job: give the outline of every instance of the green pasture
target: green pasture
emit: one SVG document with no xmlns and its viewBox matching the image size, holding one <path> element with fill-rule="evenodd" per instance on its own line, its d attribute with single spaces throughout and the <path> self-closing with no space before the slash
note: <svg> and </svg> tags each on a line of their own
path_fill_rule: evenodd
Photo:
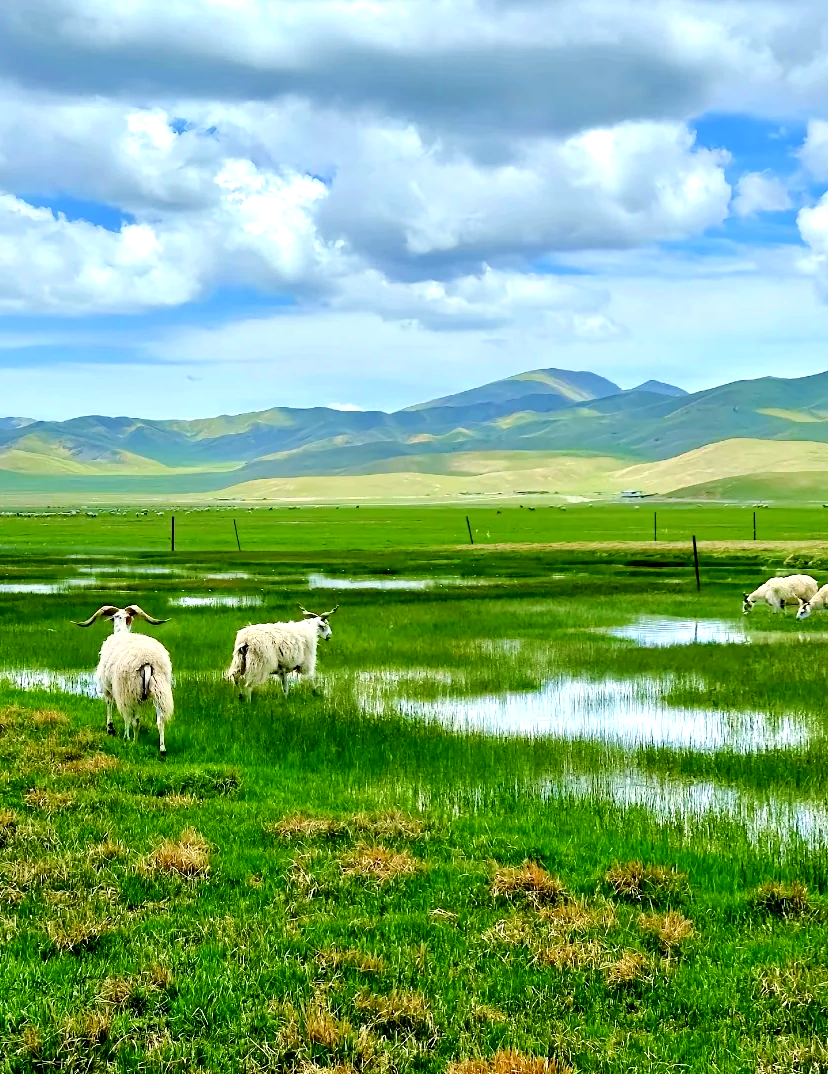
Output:
<svg viewBox="0 0 828 1074">
<path fill-rule="evenodd" d="M 600 508 L 316 509 L 176 514 L 177 552 L 168 553 L 169 515 L 0 518 L 0 1071 L 425 1072 L 463 1074 L 650 1071 L 817 1072 L 828 1060 L 828 696 L 824 688 L 828 616 L 741 615 L 740 594 L 778 569 L 803 569 L 828 582 L 819 553 L 762 547 L 762 541 L 820 539 L 821 512 L 760 510 L 757 549 L 708 548 L 698 593 L 688 550 L 653 546 L 636 530 L 653 523 L 650 504 Z M 171 622 L 150 631 L 168 646 L 176 673 L 176 713 L 161 762 L 151 718 L 136 745 L 105 736 L 103 702 L 82 693 L 107 627 L 73 627 L 102 604 L 131 602 Z M 243 706 L 223 677 L 239 625 L 297 616 L 299 603 L 321 612 L 339 603 L 330 643 L 320 645 L 318 681 L 297 684 L 286 701 L 274 687 Z M 658 506 L 668 540 L 734 541 L 752 529 L 752 510 Z M 446 706 L 529 705 L 558 685 L 544 720 L 517 733 L 452 730 L 435 715 Z M 642 619 L 722 624 L 745 637 L 737 643 L 645 646 L 607 632 Z M 464 547 L 465 515 L 493 543 L 607 541 L 602 550 Z M 64 676 L 53 690 L 20 688 L 45 671 Z M 433 718 L 402 715 L 406 704 L 433 706 Z"/>
</svg>

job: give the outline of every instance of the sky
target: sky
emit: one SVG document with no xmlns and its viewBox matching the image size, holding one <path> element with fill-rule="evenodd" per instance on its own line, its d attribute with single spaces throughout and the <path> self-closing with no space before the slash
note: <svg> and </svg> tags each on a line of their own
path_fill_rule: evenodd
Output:
<svg viewBox="0 0 828 1074">
<path fill-rule="evenodd" d="M 828 22 L 821 0 L 5 0 L 0 7 L 0 413 L 52 420 L 89 413 L 187 419 L 288 405 L 392 410 L 537 367 L 592 370 L 627 388 L 654 377 L 694 391 L 743 377 L 808 375 L 828 369 Z"/>
</svg>

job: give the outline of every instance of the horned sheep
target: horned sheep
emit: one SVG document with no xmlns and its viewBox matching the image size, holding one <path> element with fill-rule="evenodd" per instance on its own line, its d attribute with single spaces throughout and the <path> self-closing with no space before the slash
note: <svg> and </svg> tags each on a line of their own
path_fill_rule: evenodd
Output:
<svg viewBox="0 0 828 1074">
<path fill-rule="evenodd" d="M 808 617 L 813 611 L 822 610 L 828 605 L 828 585 L 823 585 L 814 596 L 808 599 L 800 599 L 797 619 L 802 620 Z"/>
<path fill-rule="evenodd" d="M 815 579 L 806 575 L 793 575 L 785 577 L 774 577 L 769 579 L 752 593 L 743 595 L 743 612 L 746 614 L 751 611 L 756 603 L 763 601 L 769 605 L 774 612 L 784 608 L 786 604 L 795 604 L 802 600 L 809 600 L 816 595 L 819 585 Z"/>
<path fill-rule="evenodd" d="M 336 612 L 338 605 L 328 612 L 318 614 L 307 611 L 300 605 L 305 619 L 297 621 L 250 625 L 239 630 L 235 639 L 232 662 L 224 675 L 240 689 L 239 699 L 250 701 L 253 690 L 266 684 L 271 676 L 279 677 L 285 696 L 289 693 L 288 675 L 294 671 L 311 679 L 315 676 L 318 640 L 330 640 L 332 633 L 328 620 Z"/>
<path fill-rule="evenodd" d="M 96 685 L 107 706 L 107 733 L 114 735 L 113 706 L 117 708 L 125 723 L 124 738 L 135 741 L 139 732 L 141 705 L 151 703 L 155 707 L 160 753 L 166 755 L 165 726 L 173 716 L 172 669 L 170 657 L 165 647 L 152 636 L 131 633 L 133 623 L 138 617 L 155 626 L 168 621 L 153 618 L 135 604 L 124 608 L 104 605 L 87 620 L 76 625 L 87 628 L 100 618 L 111 619 L 114 633 L 103 642 L 95 678 Z"/>
</svg>

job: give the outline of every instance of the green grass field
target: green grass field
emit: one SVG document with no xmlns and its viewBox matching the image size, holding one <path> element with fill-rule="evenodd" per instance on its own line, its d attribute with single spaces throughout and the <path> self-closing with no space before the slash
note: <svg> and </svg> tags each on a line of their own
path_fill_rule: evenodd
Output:
<svg viewBox="0 0 828 1074">
<path fill-rule="evenodd" d="M 817 1072 L 828 1062 L 828 699 L 824 687 L 828 616 L 741 615 L 740 595 L 788 563 L 828 582 L 828 550 L 771 543 L 821 540 L 822 512 L 760 510 L 757 546 L 725 545 L 752 537 L 752 510 L 658 506 L 666 545 L 652 544 L 650 506 L 570 509 L 307 509 L 235 513 L 243 550 L 236 549 L 231 512 L 176 514 L 177 552 L 168 553 L 169 515 L 0 518 L 0 1071 L 433 1072 L 512 1074 L 571 1071 Z M 176 715 L 167 732 L 168 758 L 159 760 L 153 720 L 135 745 L 104 735 L 104 703 L 85 693 L 107 626 L 72 627 L 102 604 L 131 602 L 171 621 L 150 631 L 169 647 L 176 673 Z M 293 617 L 299 603 L 322 610 L 339 603 L 315 684 L 297 684 L 286 701 L 274 687 L 245 707 L 221 676 L 241 624 Z M 643 640 L 724 630 L 728 643 L 639 645 L 634 632 L 644 616 Z M 694 531 L 704 540 L 700 594 L 684 543 Z M 605 541 L 604 548 L 537 548 L 554 541 Z M 479 542 L 468 547 L 467 512 Z M 31 684 L 56 675 L 51 691 Z"/>
</svg>

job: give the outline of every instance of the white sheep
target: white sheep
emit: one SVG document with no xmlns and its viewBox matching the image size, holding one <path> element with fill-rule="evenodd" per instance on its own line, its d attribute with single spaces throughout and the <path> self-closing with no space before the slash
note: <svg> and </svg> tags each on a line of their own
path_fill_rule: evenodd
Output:
<svg viewBox="0 0 828 1074">
<path fill-rule="evenodd" d="M 122 609 L 112 606 L 103 606 L 86 621 L 75 625 L 87 627 L 103 616 L 113 621 L 114 633 L 103 642 L 95 678 L 96 685 L 107 705 L 107 733 L 114 735 L 113 704 L 117 708 L 125 723 L 125 739 L 137 740 L 140 723 L 140 712 L 142 704 L 151 703 L 155 706 L 160 754 L 166 754 L 164 730 L 173 714 L 172 679 L 172 668 L 169 654 L 163 645 L 154 638 L 141 634 L 131 635 L 133 620 L 141 618 L 154 626 L 169 621 L 152 618 L 135 604 Z"/>
<path fill-rule="evenodd" d="M 241 688 L 240 699 L 250 701 L 253 689 L 263 686 L 272 675 L 280 678 L 285 696 L 289 693 L 287 677 L 293 671 L 312 679 L 316 669 L 317 644 L 319 639 L 329 640 L 332 634 L 328 619 L 336 612 L 338 605 L 326 613 L 316 614 L 308 611 L 299 605 L 305 617 L 303 621 L 250 625 L 239 630 L 236 636 L 231 666 L 225 673 L 225 677 Z"/>
<path fill-rule="evenodd" d="M 828 585 L 823 585 L 812 598 L 799 600 L 799 609 L 797 613 L 797 619 L 800 620 L 807 618 L 811 612 L 824 609 L 828 602 Z"/>
<path fill-rule="evenodd" d="M 819 586 L 816 580 L 806 575 L 794 575 L 785 577 L 774 577 L 770 579 L 750 594 L 743 594 L 743 613 L 748 614 L 757 602 L 765 601 L 776 613 L 780 608 L 784 610 L 786 604 L 795 604 L 801 600 L 810 600 L 817 592 Z"/>
</svg>

